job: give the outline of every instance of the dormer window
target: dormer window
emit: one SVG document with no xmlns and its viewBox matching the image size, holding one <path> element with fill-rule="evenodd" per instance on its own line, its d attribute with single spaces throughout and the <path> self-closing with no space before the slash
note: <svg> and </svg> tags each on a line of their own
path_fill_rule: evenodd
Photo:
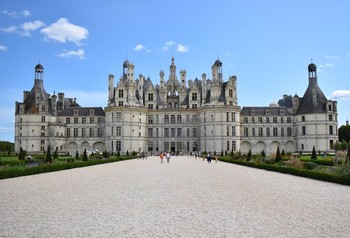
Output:
<svg viewBox="0 0 350 238">
<path fill-rule="evenodd" d="M 74 110 L 74 115 L 78 115 L 79 113 L 79 111 L 78 110 Z"/>
<path fill-rule="evenodd" d="M 89 113 L 91 114 L 89 115 L 94 115 L 94 110 L 92 108 Z"/>
<path fill-rule="evenodd" d="M 284 111 L 282 110 L 280 110 L 280 115 L 284 115 Z"/>
<path fill-rule="evenodd" d="M 255 115 L 255 110 L 253 108 L 251 111 L 251 115 Z"/>
<path fill-rule="evenodd" d="M 265 112 L 266 115 L 269 115 L 269 111 L 268 108 Z"/>
</svg>

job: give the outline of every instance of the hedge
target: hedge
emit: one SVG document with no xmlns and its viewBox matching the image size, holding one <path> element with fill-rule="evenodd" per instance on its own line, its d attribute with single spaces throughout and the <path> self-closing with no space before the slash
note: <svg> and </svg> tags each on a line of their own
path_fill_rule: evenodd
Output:
<svg viewBox="0 0 350 238">
<path fill-rule="evenodd" d="M 270 164 L 258 163 L 254 163 L 243 161 L 224 158 L 219 159 L 224 162 L 232 163 L 245 166 L 272 171 L 288 174 L 294 175 L 307 178 L 313 179 L 330 182 L 346 185 L 350 185 L 350 177 L 348 176 L 338 176 L 336 175 L 323 172 L 303 169 L 299 169 L 291 167 L 286 166 L 282 166 L 279 164 Z M 315 162 L 314 160 L 311 162 Z"/>
<path fill-rule="evenodd" d="M 37 166 L 31 167 L 26 167 L 22 166 L 18 167 L 6 167 L 1 169 L 0 172 L 0 179 L 3 179 L 16 177 L 36 174 L 50 172 L 63 170 L 83 167 L 95 165 L 108 163 L 126 160 L 130 159 L 134 159 L 134 157 L 120 157 L 118 158 L 114 158 L 102 160 L 98 160 L 80 161 L 69 163 L 70 162 L 65 163 L 51 164 L 45 164 Z"/>
</svg>

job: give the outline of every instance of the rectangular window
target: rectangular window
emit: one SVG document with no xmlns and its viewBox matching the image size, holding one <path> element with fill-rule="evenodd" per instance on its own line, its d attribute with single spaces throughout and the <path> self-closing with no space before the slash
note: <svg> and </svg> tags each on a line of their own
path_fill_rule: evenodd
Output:
<svg viewBox="0 0 350 238">
<path fill-rule="evenodd" d="M 230 151 L 230 141 L 227 141 L 226 146 L 226 151 Z"/>
<path fill-rule="evenodd" d="M 148 137 L 152 138 L 153 136 L 153 128 L 148 128 Z"/>
<path fill-rule="evenodd" d="M 229 112 L 226 112 L 226 120 L 228 123 L 229 119 Z"/>
<path fill-rule="evenodd" d="M 329 117 L 329 121 L 332 121 L 333 120 L 332 115 L 327 116 Z"/>
<path fill-rule="evenodd" d="M 148 115 L 148 124 L 151 124 L 149 125 L 153 124 L 153 115 Z"/>
<path fill-rule="evenodd" d="M 277 123 L 277 117 L 273 117 L 273 123 Z"/>
<path fill-rule="evenodd" d="M 116 141 L 116 151 L 121 151 L 121 141 Z"/>
<path fill-rule="evenodd" d="M 248 123 L 248 117 L 244 117 L 243 120 L 244 123 Z"/>
<path fill-rule="evenodd" d="M 159 137 L 159 128 L 156 128 L 156 137 Z"/>
<path fill-rule="evenodd" d="M 190 137 L 190 130 L 191 129 L 187 128 L 187 137 Z"/>
<path fill-rule="evenodd" d="M 284 123 L 284 118 L 282 116 L 280 119 L 281 123 Z"/>
<path fill-rule="evenodd" d="M 90 137 L 94 137 L 94 128 L 90 128 L 90 129 L 89 133 Z"/>
<path fill-rule="evenodd" d="M 164 128 L 164 137 L 169 137 L 169 128 Z"/>
<path fill-rule="evenodd" d="M 244 127 L 243 134 L 244 132 L 244 137 L 248 137 L 248 128 L 246 127 Z"/>
<path fill-rule="evenodd" d="M 121 122 L 122 120 L 122 116 L 121 112 L 116 112 L 116 122 Z"/>
<path fill-rule="evenodd" d="M 42 116 L 41 118 L 41 122 L 45 122 L 46 121 L 45 116 Z"/>
<path fill-rule="evenodd" d="M 118 104 L 118 106 L 123 106 L 123 101 L 119 101 Z"/>
<path fill-rule="evenodd" d="M 76 117 L 74 117 L 74 124 L 78 124 L 78 118 Z"/>
<path fill-rule="evenodd" d="M 86 128 L 82 128 L 81 133 L 82 131 L 82 137 L 86 137 Z"/>
<path fill-rule="evenodd" d="M 171 137 L 175 137 L 175 128 L 171 128 Z"/>
<path fill-rule="evenodd" d="M 41 132 L 41 137 L 45 137 L 45 132 Z"/>
<path fill-rule="evenodd" d="M 270 120 L 269 119 L 271 118 L 267 117 L 266 118 L 266 123 L 270 123 Z"/>
<path fill-rule="evenodd" d="M 306 127 L 304 126 L 302 126 L 302 135 L 306 135 Z"/>
<path fill-rule="evenodd" d="M 259 137 L 263 137 L 263 129 L 264 128 L 260 127 L 258 129 L 258 135 Z"/>
<path fill-rule="evenodd" d="M 233 90 L 231 89 L 229 89 L 229 97 L 233 97 Z"/>
<path fill-rule="evenodd" d="M 284 137 L 284 127 L 282 127 L 281 130 L 281 137 Z"/>
<path fill-rule="evenodd" d="M 262 123 L 262 117 L 258 117 L 258 123 Z"/>
<path fill-rule="evenodd" d="M 94 124 L 95 122 L 95 118 L 94 117 L 90 117 L 90 124 Z"/>
<path fill-rule="evenodd" d="M 251 128 L 252 136 L 255 137 L 256 136 L 255 129 L 256 128 Z"/>
<path fill-rule="evenodd" d="M 235 126 L 232 126 L 232 136 L 236 136 L 236 133 Z"/>
<path fill-rule="evenodd" d="M 66 134 L 68 135 L 66 135 L 68 138 L 72 136 L 71 135 L 70 128 L 67 128 L 66 130 Z"/>
<path fill-rule="evenodd" d="M 101 137 L 99 138 L 103 137 L 103 128 L 100 128 L 99 126 L 98 131 L 98 137 Z"/>
<path fill-rule="evenodd" d="M 305 122 L 305 116 L 302 116 L 301 118 L 302 122 Z"/>
<path fill-rule="evenodd" d="M 197 128 L 193 128 L 193 137 L 197 137 Z"/>
<path fill-rule="evenodd" d="M 98 117 L 98 124 L 102 124 L 103 120 L 103 118 L 102 117 Z"/>
<path fill-rule="evenodd" d="M 78 137 L 78 128 L 75 128 L 73 129 L 74 133 L 73 131 L 74 134 L 73 135 L 75 138 Z"/>
<path fill-rule="evenodd" d="M 291 117 L 287 117 L 287 123 L 291 123 Z"/>
<path fill-rule="evenodd" d="M 269 137 L 270 137 L 270 128 L 268 126 L 266 129 L 266 136 Z"/>
<path fill-rule="evenodd" d="M 68 116 L 66 119 L 66 124 L 70 124 L 70 118 Z"/>
<path fill-rule="evenodd" d="M 237 121 L 235 119 L 235 113 L 233 111 L 231 114 L 231 118 L 232 122 L 233 122 Z"/>
<path fill-rule="evenodd" d="M 175 124 L 175 115 L 171 115 L 171 124 Z"/>
<path fill-rule="evenodd" d="M 287 127 L 287 136 L 290 137 L 292 136 L 292 128 L 291 127 Z"/>
<path fill-rule="evenodd" d="M 159 115 L 156 115 L 156 122 L 158 125 L 159 121 Z"/>
<path fill-rule="evenodd" d="M 82 124 L 86 124 L 86 117 L 82 117 Z"/>
<path fill-rule="evenodd" d="M 192 93 L 192 101 L 197 101 L 197 93 Z"/>
<path fill-rule="evenodd" d="M 182 137 L 182 128 L 177 128 L 177 137 Z"/>
<path fill-rule="evenodd" d="M 149 93 L 148 96 L 148 101 L 153 101 L 153 93 Z"/>
<path fill-rule="evenodd" d="M 116 126 L 116 136 L 119 136 L 117 137 L 121 136 L 121 126 Z"/>
<path fill-rule="evenodd" d="M 44 145 L 45 144 L 45 140 L 41 140 L 41 145 Z"/>
<path fill-rule="evenodd" d="M 182 119 L 181 115 L 177 115 L 177 124 L 181 124 L 182 123 Z"/>
<path fill-rule="evenodd" d="M 331 124 L 329 127 L 329 134 L 332 135 L 333 135 L 333 126 Z"/>
<path fill-rule="evenodd" d="M 197 115 L 193 115 L 192 118 L 193 123 L 198 123 L 198 116 Z"/>
<path fill-rule="evenodd" d="M 251 123 L 255 123 L 255 117 L 251 117 Z"/>
<path fill-rule="evenodd" d="M 148 109 L 153 109 L 153 104 L 148 104 Z"/>
<path fill-rule="evenodd" d="M 273 127 L 273 137 L 277 137 L 278 135 L 278 128 L 277 127 Z"/>
<path fill-rule="evenodd" d="M 236 151 L 236 141 L 232 141 L 232 151 Z"/>
<path fill-rule="evenodd" d="M 229 136 L 229 126 L 227 126 L 226 131 L 226 135 Z"/>
<path fill-rule="evenodd" d="M 123 98 L 123 90 L 119 90 L 119 98 Z"/>
</svg>

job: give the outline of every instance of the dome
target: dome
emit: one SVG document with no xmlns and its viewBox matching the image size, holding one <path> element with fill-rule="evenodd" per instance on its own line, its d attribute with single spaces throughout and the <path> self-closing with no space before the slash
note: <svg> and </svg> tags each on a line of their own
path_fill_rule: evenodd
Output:
<svg viewBox="0 0 350 238">
<path fill-rule="evenodd" d="M 274 102 L 270 103 L 269 107 L 279 107 L 279 106 L 276 102 L 272 101 Z"/>
<path fill-rule="evenodd" d="M 308 71 L 316 71 L 316 67 L 317 68 L 315 64 L 314 63 L 310 63 L 308 66 Z"/>
<path fill-rule="evenodd" d="M 36 72 L 38 70 L 42 70 L 40 71 L 44 70 L 43 66 L 41 64 L 37 64 L 35 67 Z"/>
<path fill-rule="evenodd" d="M 125 60 L 123 64 L 123 67 L 125 67 L 129 65 L 131 63 L 127 60 Z"/>
<path fill-rule="evenodd" d="M 214 62 L 214 65 L 218 66 L 222 66 L 222 62 L 218 59 Z"/>
</svg>

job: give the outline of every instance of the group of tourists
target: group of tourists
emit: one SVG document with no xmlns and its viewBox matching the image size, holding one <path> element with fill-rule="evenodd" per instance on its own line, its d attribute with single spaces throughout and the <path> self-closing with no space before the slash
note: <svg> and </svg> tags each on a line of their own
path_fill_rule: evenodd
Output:
<svg viewBox="0 0 350 238">
<path fill-rule="evenodd" d="M 166 159 L 168 164 L 170 161 L 171 154 L 169 150 L 168 152 L 161 152 L 159 156 L 160 156 L 160 160 L 162 164 L 163 162 L 164 156 Z"/>
</svg>

